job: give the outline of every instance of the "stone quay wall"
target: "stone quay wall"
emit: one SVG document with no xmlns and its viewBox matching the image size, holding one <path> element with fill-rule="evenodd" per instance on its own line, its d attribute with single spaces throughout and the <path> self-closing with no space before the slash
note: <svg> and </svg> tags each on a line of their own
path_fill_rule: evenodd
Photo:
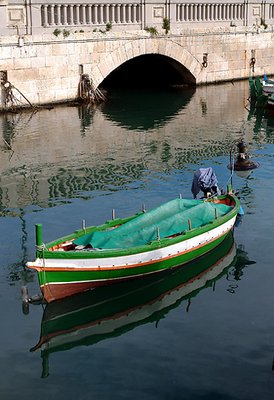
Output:
<svg viewBox="0 0 274 400">
<path fill-rule="evenodd" d="M 107 3 L 97 2 L 72 2 L 12 1 L 0 0 L 0 108 L 4 109 L 10 106 L 10 93 L 17 105 L 30 103 L 34 105 L 71 101 L 77 98 L 80 78 L 87 73 L 96 89 L 107 76 L 119 66 L 137 56 L 149 54 L 160 54 L 176 61 L 188 70 L 197 85 L 231 80 L 246 79 L 251 75 L 274 74 L 274 4 L 269 1 L 241 1 L 231 0 L 227 2 L 220 0 L 207 2 L 203 0 L 193 1 L 155 1 L 149 0 L 132 3 L 125 1 L 116 2 L 111 0 Z M 168 30 L 163 22 L 168 23 Z"/>
</svg>

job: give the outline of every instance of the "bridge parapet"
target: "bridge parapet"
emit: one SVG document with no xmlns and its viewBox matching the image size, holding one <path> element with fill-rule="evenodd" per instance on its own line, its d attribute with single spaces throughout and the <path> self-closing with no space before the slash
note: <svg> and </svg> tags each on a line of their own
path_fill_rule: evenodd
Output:
<svg viewBox="0 0 274 400">
<path fill-rule="evenodd" d="M 167 2 L 166 0 L 139 0 L 131 2 L 124 0 L 119 1 L 111 0 L 104 2 L 93 0 L 87 2 L 83 0 L 74 1 L 70 0 L 49 0 L 45 2 L 41 0 L 0 0 L 0 35 L 20 35 L 39 34 L 46 32 L 58 35 L 62 33 L 66 35 L 77 32 L 108 31 L 112 29 L 116 31 L 124 31 L 153 29 L 156 34 L 162 31 L 164 19 L 169 24 L 164 28 L 172 33 L 179 33 L 184 29 L 209 29 L 215 27 L 266 27 L 274 24 L 274 5 L 272 0 L 227 0 L 204 0 L 192 1 L 176 0 Z"/>
</svg>

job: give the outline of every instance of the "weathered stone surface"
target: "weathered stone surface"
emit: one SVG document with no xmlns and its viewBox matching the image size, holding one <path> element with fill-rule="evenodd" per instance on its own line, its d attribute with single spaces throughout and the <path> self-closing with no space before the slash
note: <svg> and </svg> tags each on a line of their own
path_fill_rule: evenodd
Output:
<svg viewBox="0 0 274 400">
<path fill-rule="evenodd" d="M 122 35 L 120 31 L 97 35 L 78 34 L 65 39 L 48 37 L 44 35 L 32 36 L 28 35 L 22 46 L 15 44 L 12 37 L 11 43 L 0 44 L 1 53 L 0 64 L 1 71 L 7 71 L 8 80 L 23 93 L 30 102 L 36 104 L 74 99 L 78 96 L 78 85 L 80 77 L 80 65 L 83 72 L 89 74 L 96 88 L 108 75 L 123 63 L 141 55 L 152 54 L 159 54 L 175 60 L 189 70 L 197 84 L 210 83 L 248 78 L 251 73 L 250 62 L 253 53 L 256 59 L 254 74 L 259 75 L 265 73 L 269 75 L 274 74 L 273 58 L 274 54 L 274 35 L 272 31 L 266 29 L 258 33 L 244 30 L 235 32 L 230 29 L 217 29 L 203 32 L 193 30 L 190 34 L 174 35 L 152 37 L 144 31 L 143 36 L 134 34 Z M 207 67 L 203 68 L 202 63 L 204 53 L 207 53 Z M 0 106 L 3 106 L 3 99 L 0 98 Z"/>
</svg>

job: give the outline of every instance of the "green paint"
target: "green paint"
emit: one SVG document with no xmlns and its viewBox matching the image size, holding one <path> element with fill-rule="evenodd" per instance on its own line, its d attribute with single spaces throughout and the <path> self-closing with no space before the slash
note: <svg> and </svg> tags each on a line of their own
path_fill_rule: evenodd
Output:
<svg viewBox="0 0 274 400">
<path fill-rule="evenodd" d="M 42 246 L 43 241 L 42 238 L 42 224 L 37 224 L 35 225 L 36 231 L 36 246 Z"/>
<path fill-rule="evenodd" d="M 112 279 L 136 277 L 176 267 L 187 263 L 196 259 L 210 251 L 220 244 L 225 239 L 226 235 L 218 238 L 214 241 L 194 250 L 179 256 L 169 259 L 156 262 L 152 264 L 147 264 L 143 266 L 139 266 L 134 268 L 117 268 L 110 270 L 99 269 L 94 271 L 79 271 L 75 270 L 71 271 L 39 271 L 38 274 L 40 286 L 46 283 L 70 282 L 95 281 Z"/>
</svg>

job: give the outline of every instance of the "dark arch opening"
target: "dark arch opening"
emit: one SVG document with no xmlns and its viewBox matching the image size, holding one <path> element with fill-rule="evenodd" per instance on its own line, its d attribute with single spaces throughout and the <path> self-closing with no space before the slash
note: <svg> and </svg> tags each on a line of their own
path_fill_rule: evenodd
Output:
<svg viewBox="0 0 274 400">
<path fill-rule="evenodd" d="M 149 54 L 136 57 L 124 63 L 109 74 L 100 85 L 99 88 L 108 90 L 116 87 L 123 88 L 127 87 L 128 88 L 163 88 L 173 86 L 182 86 L 186 85 L 193 86 L 197 83 L 194 77 L 187 68 L 175 60 L 169 57 L 157 54 Z"/>
</svg>

